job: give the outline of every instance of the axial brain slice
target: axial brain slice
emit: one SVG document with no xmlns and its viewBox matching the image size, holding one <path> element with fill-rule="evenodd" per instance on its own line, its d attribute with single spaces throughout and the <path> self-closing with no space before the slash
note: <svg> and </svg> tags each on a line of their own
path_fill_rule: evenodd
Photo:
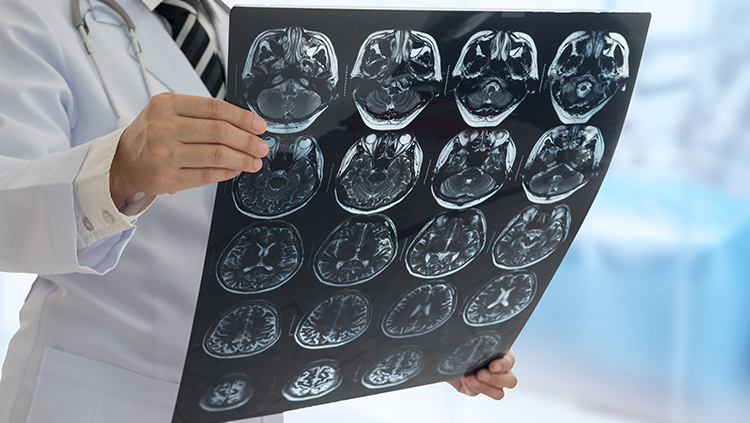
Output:
<svg viewBox="0 0 750 423">
<path fill-rule="evenodd" d="M 321 397 L 336 389 L 342 383 L 342 377 L 339 363 L 331 359 L 324 359 L 310 363 L 297 375 L 288 381 L 282 390 L 282 394 L 288 401 L 303 401 Z"/>
<path fill-rule="evenodd" d="M 221 378 L 208 389 L 201 398 L 198 405 L 205 411 L 214 412 L 226 411 L 238 408 L 247 403 L 253 395 L 254 391 L 251 385 L 249 377 L 242 373 L 234 373 Z"/>
<path fill-rule="evenodd" d="M 530 206 L 513 218 L 500 235 L 493 246 L 493 260 L 495 265 L 501 268 L 513 270 L 529 266 L 542 260 L 555 251 L 566 238 L 570 227 L 571 219 L 571 211 L 567 205 L 559 205 L 548 213 L 541 211 L 539 206 Z"/>
<path fill-rule="evenodd" d="M 474 34 L 464 46 L 452 74 L 455 84 L 455 98 L 460 113 L 465 122 L 472 127 L 493 127 L 501 123 L 526 97 L 533 89 L 538 80 L 537 50 L 533 39 L 523 32 L 495 31 L 486 30 Z"/>
<path fill-rule="evenodd" d="M 289 280 L 299 269 L 303 260 L 302 241 L 298 232 L 292 225 L 282 221 L 271 221 L 257 223 L 249 226 L 242 230 L 228 245 L 220 257 L 217 264 L 217 278 L 223 287 L 230 292 L 244 294 L 254 294 L 268 291 L 277 288 Z"/>
<path fill-rule="evenodd" d="M 378 214 L 367 216 L 353 216 L 335 228 L 322 245 L 315 260 L 315 272 L 320 281 L 326 284 L 336 286 L 349 286 L 365 282 L 373 278 L 385 269 L 395 259 L 397 248 L 397 231 L 392 221 L 385 215 Z"/>
<path fill-rule="evenodd" d="M 226 312 L 211 326 L 206 335 L 203 344 L 204 350 L 211 356 L 224 359 L 246 357 L 258 354 L 269 348 L 279 339 L 281 331 L 281 322 L 279 312 L 270 302 L 262 300 L 251 300 L 239 304 Z"/>
<path fill-rule="evenodd" d="M 436 329 L 446 322 L 454 312 L 457 300 L 456 290 L 452 285 L 446 282 L 436 282 L 422 285 L 404 294 L 389 310 L 382 322 L 382 330 L 388 336 L 394 338 L 402 338 L 423 335 Z"/>
<path fill-rule="evenodd" d="M 424 353 L 418 348 L 414 346 L 407 346 L 396 349 L 390 352 L 375 365 L 366 372 L 361 381 L 364 386 L 370 389 L 380 389 L 399 385 L 416 376 L 421 372 L 424 364 Z"/>
<path fill-rule="evenodd" d="M 351 74 L 354 100 L 359 113 L 367 126 L 375 130 L 399 130 L 407 126 L 427 105 L 438 92 L 442 81 L 440 57 L 437 44 L 433 37 L 425 33 L 408 29 L 394 29 L 374 32 L 365 40 L 360 49 Z"/>
<path fill-rule="evenodd" d="M 464 320 L 467 325 L 478 327 L 497 324 L 509 320 L 525 309 L 533 299 L 536 291 L 536 275 L 531 272 L 519 272 L 503 275 L 493 279 L 479 290 L 468 303 L 464 310 Z"/>
<path fill-rule="evenodd" d="M 404 199 L 417 183 L 422 162 L 423 153 L 415 137 L 410 134 L 381 133 L 367 135 L 356 143 L 347 151 L 336 177 L 336 198 L 341 207 L 350 212 L 359 214 L 379 212 L 391 207 Z"/>
<path fill-rule="evenodd" d="M 625 39 L 619 33 L 598 31 L 577 31 L 568 36 L 558 49 L 555 57 L 549 69 L 548 76 L 552 101 L 556 112 L 561 121 L 566 124 L 584 124 L 609 101 L 617 92 L 625 89 L 629 74 L 629 48 Z"/>
<path fill-rule="evenodd" d="M 318 349 L 335 347 L 347 344 L 361 335 L 369 326 L 372 312 L 369 298 L 360 292 L 352 290 L 343 290 L 320 302 L 309 311 L 299 323 L 295 332 L 295 339 L 300 346 L 309 349 Z"/>
<path fill-rule="evenodd" d="M 431 189 L 434 197 L 441 206 L 453 209 L 461 209 L 479 204 L 494 194 L 502 187 L 514 163 L 516 152 L 515 144 L 506 130 L 478 130 L 470 129 L 463 131 L 448 142 L 439 155 L 433 177 Z"/>
<path fill-rule="evenodd" d="M 500 351 L 501 337 L 497 332 L 491 331 L 487 331 L 476 334 L 457 347 L 448 355 L 442 360 L 438 366 L 438 372 L 445 374 L 453 374 L 467 372 L 479 368 L 488 363 L 497 356 Z"/>
<path fill-rule="evenodd" d="M 279 29 L 267 30 L 259 35 L 252 44 L 241 76 L 247 87 L 246 96 L 248 108 L 266 120 L 268 131 L 276 133 L 294 133 L 306 129 L 327 107 L 334 97 L 334 92 L 338 79 L 338 62 L 333 46 L 329 38 L 322 33 L 298 27 L 290 27 Z"/>
<path fill-rule="evenodd" d="M 263 165 L 257 173 L 242 173 L 236 177 L 233 183 L 233 196 L 235 204 L 240 212 L 257 219 L 271 219 L 285 216 L 301 208 L 310 201 L 320 187 L 323 174 L 323 155 L 316 140 L 310 136 L 266 135 L 264 139 L 269 147 L 269 153 L 262 159 Z"/>
<path fill-rule="evenodd" d="M 451 274 L 461 269 L 467 265 L 481 252 L 486 240 L 486 221 L 482 212 L 477 209 L 469 209 L 462 212 L 445 212 L 440 214 L 427 223 L 411 243 L 406 254 L 407 269 L 412 275 L 422 278 L 436 278 Z"/>
<path fill-rule="evenodd" d="M 590 179 L 598 174 L 598 168 L 604 152 L 605 144 L 600 130 L 594 126 L 562 125 L 548 131 L 537 141 L 530 154 L 523 169 L 523 187 L 528 199 L 533 202 L 544 204 L 554 203 L 567 197 L 585 185 Z"/>
</svg>

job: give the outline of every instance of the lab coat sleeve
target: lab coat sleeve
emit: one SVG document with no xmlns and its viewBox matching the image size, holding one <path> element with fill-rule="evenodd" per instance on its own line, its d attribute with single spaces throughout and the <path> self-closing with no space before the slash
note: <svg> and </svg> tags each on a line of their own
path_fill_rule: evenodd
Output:
<svg viewBox="0 0 750 423">
<path fill-rule="evenodd" d="M 89 148 L 87 155 L 75 180 L 73 187 L 76 219 L 79 239 L 79 246 L 89 246 L 105 238 L 133 228 L 132 224 L 153 202 L 156 196 L 143 193 L 138 193 L 127 199 L 117 208 L 112 199 L 109 182 L 110 178 L 110 170 L 120 138 L 125 129 L 123 128 L 93 142 Z M 79 252 L 79 261 L 82 258 Z"/>
<path fill-rule="evenodd" d="M 7 2 L 0 17 L 0 94 L 0 271 L 57 274 L 77 272 L 103 274 L 114 267 L 135 228 L 114 234 L 89 245 L 82 241 L 77 226 L 84 224 L 76 217 L 73 184 L 92 142 L 72 146 L 71 133 L 76 123 L 77 100 L 73 95 L 63 50 L 52 27 L 23 2 Z"/>
</svg>

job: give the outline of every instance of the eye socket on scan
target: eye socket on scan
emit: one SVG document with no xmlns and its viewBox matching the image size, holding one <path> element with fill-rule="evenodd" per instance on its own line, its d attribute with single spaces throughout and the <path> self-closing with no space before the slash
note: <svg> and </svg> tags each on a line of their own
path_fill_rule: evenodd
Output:
<svg viewBox="0 0 750 423">
<path fill-rule="evenodd" d="M 414 188 L 419 178 L 423 157 L 423 152 L 415 136 L 408 133 L 379 132 L 368 134 L 350 147 L 343 159 L 336 176 L 335 196 L 338 203 L 342 208 L 352 213 L 361 214 L 377 213 L 392 207 L 402 201 Z"/>
</svg>

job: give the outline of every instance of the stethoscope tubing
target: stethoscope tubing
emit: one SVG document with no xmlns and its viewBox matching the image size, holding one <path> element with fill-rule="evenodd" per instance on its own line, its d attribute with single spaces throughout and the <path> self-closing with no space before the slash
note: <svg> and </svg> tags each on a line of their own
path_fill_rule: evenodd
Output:
<svg viewBox="0 0 750 423">
<path fill-rule="evenodd" d="M 76 27 L 81 35 L 86 50 L 92 59 L 108 99 L 117 117 L 117 124 L 119 128 L 127 126 L 128 122 L 123 117 L 116 103 L 104 76 L 95 51 L 88 35 L 89 29 L 81 13 L 79 0 L 71 0 L 71 13 L 74 27 Z M 153 96 L 153 92 L 149 80 L 142 54 L 142 50 L 135 34 L 135 25 L 124 9 L 115 0 L 98 0 L 107 5 L 120 16 L 125 23 L 130 37 L 133 48 L 138 60 L 149 98 Z M 220 0 L 215 0 L 227 11 L 231 10 L 228 6 Z"/>
</svg>

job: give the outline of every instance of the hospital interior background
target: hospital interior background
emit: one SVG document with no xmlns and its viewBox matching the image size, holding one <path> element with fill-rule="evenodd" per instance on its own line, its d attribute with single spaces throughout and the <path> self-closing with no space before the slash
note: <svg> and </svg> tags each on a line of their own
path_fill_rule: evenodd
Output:
<svg viewBox="0 0 750 423">
<path fill-rule="evenodd" d="M 466 8 L 647 10 L 654 14 L 628 117 L 608 175 L 582 228 L 552 282 L 515 345 L 519 385 L 500 402 L 456 395 L 446 383 L 288 412 L 285 422 L 475 422 L 479 421 L 585 423 L 737 423 L 750 421 L 750 25 L 750 3 L 745 0 L 684 0 L 680 1 L 610 0 L 527 1 L 485 0 L 365 0 L 357 5 Z M 0 360 L 4 359 L 8 341 L 18 326 L 18 313 L 34 275 L 0 273 Z M 266 4 L 351 5 L 353 1 L 272 1 Z"/>
</svg>

